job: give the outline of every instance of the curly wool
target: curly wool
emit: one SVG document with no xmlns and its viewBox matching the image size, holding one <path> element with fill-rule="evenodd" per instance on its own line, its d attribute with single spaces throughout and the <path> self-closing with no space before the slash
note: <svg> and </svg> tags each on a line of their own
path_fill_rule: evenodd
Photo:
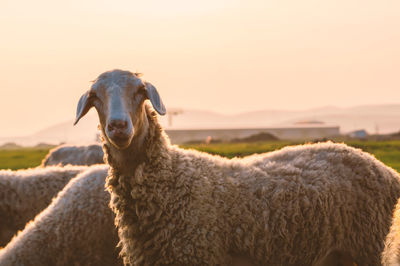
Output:
<svg viewBox="0 0 400 266">
<path fill-rule="evenodd" d="M 60 254 L 65 254 L 66 259 L 61 260 L 57 263 L 61 265 L 75 263 L 75 265 L 85 265 L 88 261 L 93 259 L 88 258 L 82 259 L 70 255 L 72 250 L 76 249 L 77 243 L 86 243 L 84 247 L 79 250 L 83 253 L 87 253 L 86 249 L 92 245 L 91 243 L 97 243 L 103 239 L 104 234 L 109 235 L 111 229 L 113 237 L 107 242 L 103 241 L 104 247 L 94 246 L 102 253 L 107 249 L 113 250 L 117 244 L 116 231 L 113 219 L 109 218 L 111 211 L 107 206 L 110 198 L 109 194 L 102 189 L 106 175 L 106 170 L 96 169 L 96 165 L 95 170 L 86 172 L 80 182 L 74 181 L 73 185 L 69 185 L 68 191 L 64 191 L 54 200 L 58 203 L 53 203 L 49 208 L 43 211 L 41 223 L 37 217 L 34 222 L 30 224 L 21 232 L 14 239 L 1 253 L 0 265 L 45 265 L 55 261 L 54 254 L 59 259 Z M 89 263 L 103 265 L 122 265 L 122 261 L 117 258 L 117 252 L 112 253 L 105 251 L 107 255 L 98 257 L 94 251 L 90 251 L 94 254 L 95 259 Z M 102 221 L 101 229 L 97 226 L 91 226 L 79 219 L 71 218 L 77 216 L 81 216 L 84 212 L 96 214 L 97 219 L 101 219 L 100 214 L 106 218 Z M 90 198 L 91 193 L 99 193 L 98 197 L 105 198 L 100 200 L 92 201 L 82 209 L 82 204 L 72 203 L 72 200 Z M 54 171 L 56 169 L 61 170 L 64 168 L 48 167 L 45 169 L 31 169 L 28 171 L 7 171 L 14 174 L 18 173 L 22 174 L 46 172 L 46 169 Z M 251 265 L 247 258 L 235 257 L 235 266 Z M 68 202 L 69 207 L 65 209 L 55 207 L 54 204 L 60 205 L 63 202 Z M 51 245 L 53 254 L 46 252 L 47 245 Z M 80 236 L 84 230 L 87 237 L 81 239 Z M 91 179 L 95 179 L 96 186 L 91 185 Z M 275 161 L 274 156 L 267 156 L 271 161 Z M 74 168 L 91 169 L 85 167 L 71 167 Z M 60 217 L 66 220 L 60 222 Z M 41 233 L 46 230 L 44 237 Z M 102 178 L 103 183 L 97 181 Z M 88 194 L 84 197 L 80 194 Z M 251 161 L 257 163 L 256 159 Z M 69 166 L 64 169 L 72 168 Z M 74 228 L 73 232 L 70 228 Z"/>
<path fill-rule="evenodd" d="M 50 204 L 51 200 L 70 180 L 81 172 L 87 169 L 87 167 L 79 166 L 67 166 L 65 167 L 58 167 L 36 168 L 15 171 L 7 170 L 0 170 L 0 246 L 6 245 L 17 231 L 23 229 L 26 223 L 32 219 Z"/>
<path fill-rule="evenodd" d="M 400 266 L 400 198 L 394 211 L 391 228 L 389 233 L 386 238 L 384 250 L 382 254 L 382 265 L 387 266 Z"/>
<path fill-rule="evenodd" d="M 230 265 L 233 255 L 239 255 L 248 259 L 257 265 L 310 265 L 321 259 L 333 249 L 348 251 L 359 265 L 379 265 L 384 239 L 389 229 L 392 210 L 400 193 L 400 180 L 398 174 L 368 154 L 342 144 L 327 143 L 289 147 L 266 155 L 253 156 L 244 160 L 238 159 L 231 160 L 191 150 L 186 150 L 170 145 L 153 112 L 146 106 L 146 115 L 149 122 L 145 143 L 141 146 L 135 142 L 125 150 L 117 151 L 105 140 L 104 145 L 107 160 L 111 167 L 107 182 L 111 197 L 110 205 L 115 213 L 124 263 L 131 265 Z"/>
<path fill-rule="evenodd" d="M 117 231 L 113 224 L 114 216 L 108 205 L 110 198 L 109 194 L 104 189 L 108 166 L 93 166 L 70 181 L 47 208 L 42 212 L 19 233 L 0 253 L 0 266 L 22 265 L 26 266 L 47 265 L 83 265 L 103 266 L 122 265 L 122 260 L 118 258 L 118 250 L 116 246 L 118 242 Z"/>
</svg>

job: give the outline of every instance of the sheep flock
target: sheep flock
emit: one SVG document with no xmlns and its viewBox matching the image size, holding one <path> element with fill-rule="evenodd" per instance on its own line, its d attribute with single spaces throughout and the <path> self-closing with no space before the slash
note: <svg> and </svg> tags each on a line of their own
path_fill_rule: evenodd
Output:
<svg viewBox="0 0 400 266">
<path fill-rule="evenodd" d="M 237 266 L 264 265 L 400 265 L 400 200 L 400 175 L 369 154 L 349 146 L 329 142 L 286 147 L 277 151 L 240 158 L 229 159 L 192 150 L 185 150 L 171 144 L 156 116 L 166 114 L 166 109 L 156 87 L 129 71 L 113 70 L 101 74 L 81 97 L 78 103 L 75 125 L 93 106 L 98 113 L 104 153 L 99 146 L 64 146 L 53 150 L 38 168 L 16 171 L 0 170 L 0 247 L 0 266 L 17 265 L 233 265 Z"/>
</svg>

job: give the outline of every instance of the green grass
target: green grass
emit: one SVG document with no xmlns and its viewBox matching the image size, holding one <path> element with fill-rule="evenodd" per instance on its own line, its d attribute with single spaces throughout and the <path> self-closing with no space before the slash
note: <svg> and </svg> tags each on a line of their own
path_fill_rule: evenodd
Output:
<svg viewBox="0 0 400 266">
<path fill-rule="evenodd" d="M 218 154 L 230 158 L 237 156 L 241 157 L 256 153 L 262 153 L 276 150 L 288 145 L 293 145 L 300 144 L 299 142 L 277 141 L 271 142 L 243 143 L 226 143 L 204 144 L 194 144 L 180 145 L 184 148 L 191 148 L 214 154 Z M 33 167 L 40 165 L 41 161 L 48 152 L 48 149 L 42 148 L 20 148 L 22 149 L 0 150 L 0 169 L 17 169 Z M 400 172 L 400 141 L 348 141 L 347 144 L 354 147 L 359 148 L 374 155 L 384 163 Z"/>
<path fill-rule="evenodd" d="M 400 141 L 384 141 L 380 142 L 370 141 L 366 142 L 360 141 L 354 141 L 346 143 L 354 147 L 359 148 L 374 155 L 378 159 L 387 165 L 395 169 L 400 173 Z"/>
<path fill-rule="evenodd" d="M 28 168 L 38 166 L 47 153 L 48 153 L 49 149 L 37 148 L 21 148 L 19 149 L 9 149 L 0 150 L 0 169 L 10 169 L 15 170 L 24 168 Z"/>
</svg>

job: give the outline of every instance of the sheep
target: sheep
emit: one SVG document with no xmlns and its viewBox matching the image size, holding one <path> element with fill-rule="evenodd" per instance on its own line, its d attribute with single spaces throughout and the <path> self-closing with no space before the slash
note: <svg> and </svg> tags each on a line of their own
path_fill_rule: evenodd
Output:
<svg viewBox="0 0 400 266">
<path fill-rule="evenodd" d="M 399 199 L 393 213 L 392 226 L 391 224 L 390 231 L 386 238 L 384 250 L 382 254 L 382 265 L 387 266 L 400 266 L 400 199 Z"/>
<path fill-rule="evenodd" d="M 82 173 L 80 177 L 75 178 L 58 196 L 53 203 L 21 232 L 12 241 L 0 254 L 0 266 L 17 265 L 41 265 L 52 264 L 57 261 L 56 265 L 72 264 L 77 265 L 91 265 L 122 265 L 121 260 L 117 258 L 117 254 L 108 251 L 117 245 L 116 231 L 113 225 L 113 218 L 109 218 L 112 213 L 107 206 L 110 196 L 103 188 L 107 170 L 102 166 L 95 166 L 92 170 Z M 281 162 L 282 158 L 273 153 L 262 156 L 264 162 L 273 163 Z M 251 261 L 244 257 L 236 257 L 232 265 L 239 266 L 252 266 Z M 93 260 L 88 255 L 84 259 L 70 254 L 76 254 L 77 247 L 81 253 L 89 254 L 98 259 Z M 92 213 L 96 214 L 96 226 L 88 225 L 87 219 Z M 109 243 L 103 240 L 104 234 L 112 236 Z M 97 258 L 95 248 L 100 251 L 100 255 L 106 252 L 104 256 Z M 100 246 L 93 247 L 88 243 L 98 243 L 102 241 Z M 85 205 L 75 203 L 80 199 Z M 99 226 L 101 217 L 105 217 Z M 58 254 L 64 254 L 61 260 Z M 90 254 L 86 249 L 91 247 Z M 256 159 L 251 162 L 259 163 Z M 84 231 L 85 237 L 80 236 Z M 333 264 L 317 264 L 322 265 L 335 265 Z M 48 244 L 52 249 L 48 251 Z M 81 217 L 79 220 L 73 217 Z"/>
<path fill-rule="evenodd" d="M 89 90 L 80 97 L 75 124 L 94 106 L 99 116 L 106 162 L 110 165 L 106 186 L 111 195 L 110 206 L 114 212 L 124 263 L 128 265 L 231 265 L 233 256 L 246 257 L 256 265 L 311 265 L 319 261 L 331 250 L 345 250 L 360 265 L 379 265 L 384 239 L 389 230 L 391 213 L 397 199 L 400 195 L 400 178 L 398 173 L 366 153 L 342 144 L 325 143 L 302 145 L 285 148 L 275 153 L 276 158 L 288 159 L 286 163 L 274 163 L 257 156 L 244 160 L 232 160 L 191 150 L 185 150 L 171 144 L 158 121 L 156 113 L 163 115 L 166 109 L 155 87 L 130 71 L 114 70 L 100 75 Z"/>
<path fill-rule="evenodd" d="M 69 164 L 74 165 L 84 165 L 103 164 L 103 151 L 101 145 L 95 144 L 85 146 L 63 145 L 54 148 L 50 151 L 42 161 L 41 166 L 61 165 L 65 165 Z"/>
<path fill-rule="evenodd" d="M 80 172 L 86 169 L 85 167 L 77 167 L 68 166 L 64 167 L 36 168 L 16 171 L 6 170 L 0 170 L 0 247 L 5 245 L 19 229 L 23 229 L 26 223 L 47 206 L 51 200 L 65 185 L 70 179 L 74 177 Z M 88 146 L 71 146 L 65 145 L 52 149 L 43 161 L 41 166 L 45 167 L 55 165 L 60 165 L 64 166 L 68 164 L 81 165 L 90 165 L 98 163 L 104 163 L 102 159 L 103 155 L 102 149 L 100 145 L 93 144 Z"/>
<path fill-rule="evenodd" d="M 38 215 L 0 252 L 0 266 L 25 265 L 108 265 L 122 265 L 122 261 L 118 256 L 118 250 L 116 246 L 118 242 L 118 237 L 116 229 L 113 223 L 114 219 L 113 213 L 108 206 L 110 196 L 104 188 L 108 169 L 108 165 L 95 165 L 71 180 L 57 196 L 47 208 Z"/>
<path fill-rule="evenodd" d="M 23 229 L 26 223 L 42 210 L 50 204 L 51 200 L 68 182 L 71 179 L 88 168 L 83 166 L 76 166 L 54 167 L 36 168 L 15 171 L 7 170 L 0 170 L 0 246 L 7 244 L 12 237 L 18 230 Z"/>
<path fill-rule="evenodd" d="M 0 266 L 23 265 L 122 265 L 122 261 L 118 256 L 116 247 L 118 243 L 117 231 L 114 225 L 114 214 L 108 206 L 110 195 L 104 190 L 105 180 L 107 173 L 107 166 L 96 165 L 89 169 L 72 180 L 59 194 L 48 207 L 31 222 L 0 252 Z M 234 262 L 233 266 L 253 266 L 247 259 L 238 257 Z"/>
</svg>

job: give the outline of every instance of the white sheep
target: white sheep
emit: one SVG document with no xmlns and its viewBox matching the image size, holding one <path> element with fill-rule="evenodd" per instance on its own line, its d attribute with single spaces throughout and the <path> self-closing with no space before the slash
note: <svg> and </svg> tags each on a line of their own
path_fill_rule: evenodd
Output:
<svg viewBox="0 0 400 266">
<path fill-rule="evenodd" d="M 70 180 L 81 172 L 87 169 L 87 167 L 81 166 L 76 166 L 54 167 L 36 168 L 15 171 L 7 170 L 0 170 L 0 246 L 7 244 L 14 234 L 19 230 L 23 229 L 26 223 L 32 219 L 50 204 L 51 200 Z"/>
<path fill-rule="evenodd" d="M 71 181 L 53 201 L 50 205 L 31 222 L 0 252 L 0 266 L 25 265 L 122 265 L 122 260 L 118 257 L 118 253 L 116 248 L 118 241 L 116 228 L 114 226 L 114 216 L 108 205 L 110 198 L 109 193 L 104 190 L 105 179 L 107 175 L 107 166 L 98 166 L 89 168 Z M 246 258 L 236 257 L 233 266 L 253 266 Z"/>
<path fill-rule="evenodd" d="M 104 163 L 103 158 L 104 154 L 101 145 L 95 144 L 85 146 L 67 145 L 65 144 L 51 149 L 42 162 L 40 166 L 63 165 L 68 165 L 66 164 L 77 165 L 85 165 L 102 164 Z"/>
<path fill-rule="evenodd" d="M 13 265 L 44 265 L 57 261 L 56 265 L 72 264 L 77 265 L 122 265 L 122 261 L 118 257 L 117 252 L 109 252 L 108 249 L 114 250 L 118 242 L 114 225 L 113 212 L 107 207 L 111 196 L 104 189 L 104 181 L 107 175 L 107 169 L 99 165 L 92 168 L 84 167 L 74 167 L 68 166 L 64 168 L 52 167 L 14 171 L 4 171 L 10 176 L 15 177 L 17 173 L 21 176 L 25 176 L 31 185 L 35 175 L 39 176 L 37 180 L 43 180 L 43 175 L 53 176 L 64 169 L 82 169 L 83 173 L 68 185 L 57 197 L 52 204 L 30 223 L 0 252 L 0 266 Z M 236 258 L 234 266 L 241 266 L 250 265 L 245 258 Z M 88 254 L 86 257 L 71 255 L 77 248 L 81 248 L 80 252 Z M 96 226 L 89 224 L 91 214 L 95 214 Z M 28 205 L 21 209 L 36 213 L 28 208 L 37 209 L 37 206 Z M 27 189 L 21 178 L 17 178 L 22 188 Z M 104 241 L 104 236 L 113 235 L 108 241 Z M 32 204 L 36 204 L 35 200 L 24 199 Z M 76 204 L 76 200 L 82 200 L 85 204 Z M 93 246 L 89 243 L 98 243 L 102 241 L 100 245 Z M 105 255 L 96 255 L 94 249 Z M 51 246 L 51 252 L 47 251 L 47 246 Z M 86 251 L 89 246 L 91 255 Z M 65 254 L 61 260 L 60 256 L 61 253 Z M 32 190 L 31 192 L 38 192 L 38 190 Z M 7 184 L 9 190 L 11 185 Z M 23 194 L 17 197 L 22 198 Z M 16 229 L 11 231 L 15 233 Z M 83 232 L 85 237 L 81 236 Z"/>
<path fill-rule="evenodd" d="M 400 198 L 393 212 L 392 224 L 389 233 L 386 238 L 384 250 L 382 254 L 382 265 L 387 266 L 400 266 Z"/>
<path fill-rule="evenodd" d="M 42 210 L 47 207 L 51 200 L 65 185 L 68 181 L 82 171 L 86 169 L 85 167 L 77 167 L 67 166 L 63 167 L 35 168 L 16 171 L 6 170 L 0 170 L 0 247 L 5 245 L 17 231 L 23 229 L 26 223 Z M 103 163 L 103 153 L 101 145 L 93 144 L 88 146 L 82 146 L 64 145 L 51 149 L 41 164 L 45 167 L 57 165 L 64 166 L 68 164 L 79 165 L 90 165 L 98 163 Z"/>
<path fill-rule="evenodd" d="M 124 263 L 134 265 L 229 265 L 234 256 L 245 257 L 255 265 L 311 265 L 319 261 L 332 250 L 346 251 L 360 265 L 379 265 L 385 235 L 389 231 L 391 213 L 397 199 L 400 195 L 400 180 L 398 174 L 368 154 L 345 145 L 328 143 L 285 148 L 275 153 L 276 157 L 286 159 L 285 163 L 270 162 L 253 155 L 252 160 L 231 160 L 191 150 L 184 150 L 171 145 L 147 99 L 159 114 L 165 114 L 165 108 L 155 87 L 128 71 L 114 70 L 100 75 L 90 89 L 79 100 L 75 124 L 94 106 L 99 116 L 106 158 L 111 167 L 107 183 L 111 196 L 110 205 L 115 213 Z"/>
<path fill-rule="evenodd" d="M 122 261 L 118 256 L 118 251 L 116 247 L 118 240 L 116 229 L 113 224 L 114 216 L 108 205 L 110 197 L 104 188 L 108 165 L 97 165 L 89 168 L 70 181 L 46 209 L 36 216 L 34 220 L 28 224 L 24 230 L 18 233 L 6 247 L 0 251 L 0 266 L 29 265 L 102 265 L 106 266 L 113 265 L 122 265 Z"/>
</svg>

